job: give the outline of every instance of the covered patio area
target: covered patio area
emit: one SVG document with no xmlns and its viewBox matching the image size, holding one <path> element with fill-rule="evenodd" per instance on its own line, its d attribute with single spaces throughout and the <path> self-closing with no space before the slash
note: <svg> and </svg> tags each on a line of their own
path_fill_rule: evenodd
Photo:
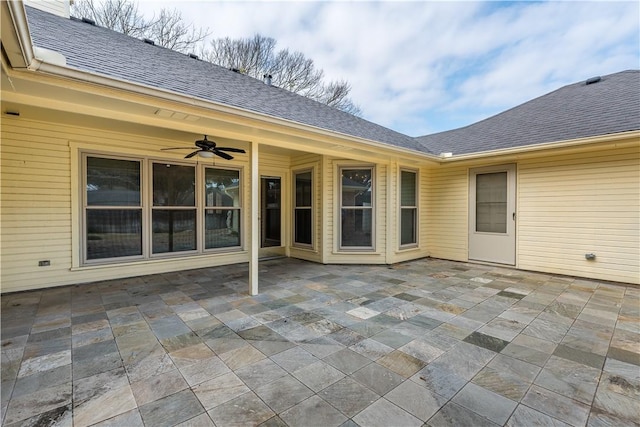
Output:
<svg viewBox="0 0 640 427">
<path fill-rule="evenodd" d="M 249 271 L 247 263 L 2 295 L 2 424 L 8 427 L 21 425 L 92 426 L 308 426 L 573 425 L 634 425 L 640 418 L 640 288 L 490 266 L 426 259 L 388 266 L 328 266 L 292 259 L 278 259 L 259 262 L 259 296 L 248 295 Z"/>
</svg>

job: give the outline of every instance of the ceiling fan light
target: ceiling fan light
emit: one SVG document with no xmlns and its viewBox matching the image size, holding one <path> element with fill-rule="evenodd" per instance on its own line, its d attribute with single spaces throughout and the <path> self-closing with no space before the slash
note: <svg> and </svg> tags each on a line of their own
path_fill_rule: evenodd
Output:
<svg viewBox="0 0 640 427">
<path fill-rule="evenodd" d="M 214 157 L 214 153 L 209 151 L 199 151 L 198 154 L 199 157 L 207 158 L 211 158 Z"/>
</svg>

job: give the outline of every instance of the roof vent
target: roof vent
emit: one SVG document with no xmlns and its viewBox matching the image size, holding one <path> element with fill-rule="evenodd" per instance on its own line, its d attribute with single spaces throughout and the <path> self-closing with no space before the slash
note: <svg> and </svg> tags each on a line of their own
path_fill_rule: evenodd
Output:
<svg viewBox="0 0 640 427">
<path fill-rule="evenodd" d="M 83 17 L 81 20 L 82 22 L 87 23 L 91 25 L 95 26 L 96 24 L 95 20 L 93 20 L 89 18 Z"/>
<path fill-rule="evenodd" d="M 189 53 L 188 55 L 190 58 L 198 60 L 199 59 L 197 55 L 193 53 Z"/>
<path fill-rule="evenodd" d="M 272 84 L 272 75 L 268 74 L 263 74 L 264 82 L 267 86 L 271 86 Z"/>
<path fill-rule="evenodd" d="M 230 68 L 231 71 L 238 73 L 240 73 L 240 70 L 237 68 Z"/>
<path fill-rule="evenodd" d="M 143 41 L 148 44 L 153 45 L 155 45 L 155 42 L 153 40 L 146 38 L 144 38 Z"/>
<path fill-rule="evenodd" d="M 601 77 L 599 76 L 595 76 L 597 77 L 593 77 L 586 80 L 586 85 L 594 84 L 599 82 L 601 81 Z"/>
</svg>

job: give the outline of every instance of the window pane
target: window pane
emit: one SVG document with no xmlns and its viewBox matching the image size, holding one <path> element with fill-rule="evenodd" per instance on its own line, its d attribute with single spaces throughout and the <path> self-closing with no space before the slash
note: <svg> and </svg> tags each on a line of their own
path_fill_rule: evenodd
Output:
<svg viewBox="0 0 640 427">
<path fill-rule="evenodd" d="M 140 162 L 134 161 L 87 157 L 87 178 L 86 191 L 87 193 L 86 202 L 88 206 L 140 206 Z"/>
<path fill-rule="evenodd" d="M 263 214 L 263 246 L 279 246 L 281 238 L 281 210 L 278 208 L 266 208 Z"/>
<path fill-rule="evenodd" d="M 401 171 L 401 206 L 416 206 L 416 173 L 407 171 Z"/>
<path fill-rule="evenodd" d="M 305 172 L 303 173 L 299 173 L 295 175 L 296 183 L 296 197 L 295 199 L 296 207 L 310 207 L 312 202 L 312 176 L 311 172 Z"/>
<path fill-rule="evenodd" d="M 141 210 L 137 209 L 128 210 L 124 209 L 101 209 L 97 210 L 87 210 L 86 230 L 87 242 L 87 260 L 132 256 L 142 255 L 142 243 Z"/>
<path fill-rule="evenodd" d="M 196 250 L 196 210 L 154 210 L 152 216 L 152 225 L 153 229 L 152 240 L 153 253 L 161 253 Z"/>
<path fill-rule="evenodd" d="M 240 246 L 240 210 L 236 209 L 207 209 L 205 212 L 205 249 Z"/>
<path fill-rule="evenodd" d="M 207 168 L 205 171 L 205 176 L 206 206 L 240 206 L 240 200 L 239 193 L 240 185 L 239 170 L 230 170 Z"/>
<path fill-rule="evenodd" d="M 312 213 L 311 209 L 295 209 L 295 232 L 294 241 L 297 243 L 308 244 L 312 244 Z"/>
<path fill-rule="evenodd" d="M 401 245 L 413 244 L 417 242 L 416 235 L 416 208 L 407 208 L 401 210 L 401 234 L 400 241 Z"/>
<path fill-rule="evenodd" d="M 497 172 L 499 173 L 478 174 L 476 177 L 476 231 L 483 232 L 506 233 L 507 223 L 507 172 Z"/>
<path fill-rule="evenodd" d="M 342 206 L 371 206 L 371 195 L 372 173 L 372 169 L 342 169 Z"/>
<path fill-rule="evenodd" d="M 372 247 L 372 213 L 371 209 L 342 209 L 342 220 L 341 243 L 342 247 Z"/>
<path fill-rule="evenodd" d="M 153 206 L 195 206 L 195 168 L 190 166 L 175 165 L 160 163 L 155 163 L 153 166 Z"/>
</svg>

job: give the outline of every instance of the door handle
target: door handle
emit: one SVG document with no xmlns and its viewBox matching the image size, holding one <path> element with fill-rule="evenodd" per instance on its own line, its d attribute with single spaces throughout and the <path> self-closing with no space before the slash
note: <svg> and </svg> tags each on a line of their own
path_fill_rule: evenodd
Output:
<svg viewBox="0 0 640 427">
<path fill-rule="evenodd" d="M 515 222 L 516 219 L 516 214 L 517 213 L 513 212 L 512 217 Z"/>
</svg>

